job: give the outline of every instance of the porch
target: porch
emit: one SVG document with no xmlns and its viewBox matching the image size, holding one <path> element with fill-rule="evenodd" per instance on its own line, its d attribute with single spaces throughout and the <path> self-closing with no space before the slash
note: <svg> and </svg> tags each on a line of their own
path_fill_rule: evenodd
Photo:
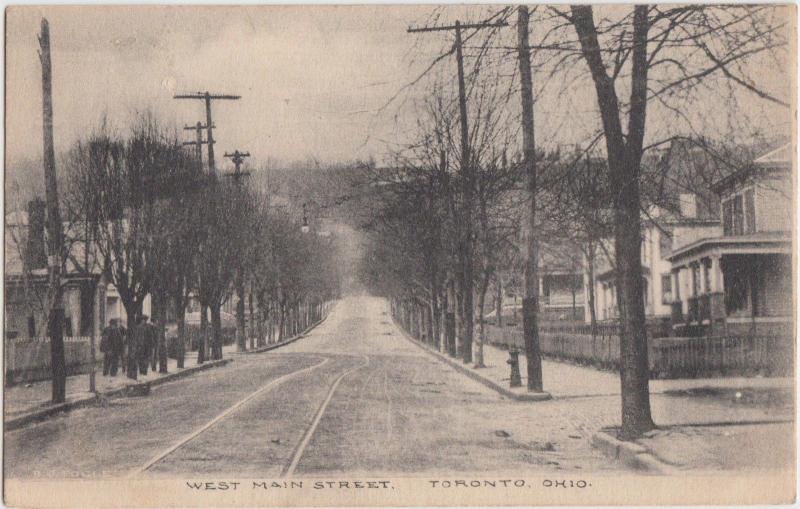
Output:
<svg viewBox="0 0 800 509">
<path fill-rule="evenodd" d="M 778 334 L 791 332 L 792 322 L 791 255 L 789 239 L 761 235 L 762 239 L 748 238 L 755 236 L 725 237 L 706 239 L 672 254 L 672 284 L 676 296 L 671 304 L 671 315 L 674 332 L 676 336 L 694 336 L 723 333 L 740 334 Z"/>
</svg>

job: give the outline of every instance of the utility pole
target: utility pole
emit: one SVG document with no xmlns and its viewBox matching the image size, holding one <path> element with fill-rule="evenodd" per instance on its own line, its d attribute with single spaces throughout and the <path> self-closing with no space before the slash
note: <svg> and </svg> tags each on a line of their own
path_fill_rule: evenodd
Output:
<svg viewBox="0 0 800 509">
<path fill-rule="evenodd" d="M 207 128 L 199 120 L 195 126 L 184 126 L 184 130 L 196 131 L 196 141 L 183 142 L 184 146 L 192 145 L 196 145 L 196 155 L 200 164 L 202 165 L 202 145 L 209 143 L 203 140 L 202 134 L 202 130 Z"/>
<path fill-rule="evenodd" d="M 521 4 L 518 8 L 518 47 L 521 89 L 523 146 L 524 163 L 527 176 L 527 186 L 529 197 L 527 253 L 524 274 L 523 329 L 527 366 L 527 389 L 532 392 L 543 392 L 541 358 L 538 325 L 539 286 L 538 281 L 538 249 L 535 226 L 535 218 L 537 183 L 535 152 L 532 74 L 530 63 L 529 29 L 529 12 L 527 6 Z"/>
<path fill-rule="evenodd" d="M 50 338 L 52 377 L 52 403 L 61 403 L 65 401 L 66 389 L 66 375 L 63 334 L 64 316 L 62 288 L 61 283 L 61 261 L 63 250 L 62 228 L 59 209 L 54 151 L 53 128 L 52 83 L 49 26 L 47 19 L 42 18 L 39 40 L 40 48 L 39 54 L 42 70 L 43 128 L 43 154 L 47 210 L 48 242 L 48 273 L 49 277 L 48 300 L 49 305 L 48 322 L 48 334 Z"/>
<path fill-rule="evenodd" d="M 241 352 L 247 349 L 245 314 L 245 279 L 244 260 L 241 260 L 236 271 L 235 284 L 237 297 L 236 314 L 236 319 L 237 327 L 236 331 L 237 339 L 237 351 Z M 249 152 L 240 152 L 236 149 L 232 154 L 225 152 L 224 157 L 231 159 L 235 166 L 234 172 L 226 174 L 227 177 L 232 177 L 238 186 L 241 182 L 241 177 L 249 175 L 249 172 L 242 172 L 241 167 L 244 162 L 245 158 L 250 157 Z"/>
<path fill-rule="evenodd" d="M 486 22 L 474 24 L 462 24 L 457 20 L 454 25 L 433 27 L 409 28 L 407 33 L 413 33 L 443 31 L 455 31 L 455 48 L 457 64 L 461 138 L 461 172 L 465 181 L 463 222 L 465 230 L 460 237 L 459 256 L 460 262 L 459 279 L 463 302 L 463 320 L 462 359 L 464 363 L 472 363 L 472 348 L 474 327 L 473 284 L 472 264 L 473 266 L 472 225 L 473 180 L 469 141 L 468 121 L 462 46 L 462 30 L 468 29 L 476 30 L 509 26 L 506 22 Z"/>
<path fill-rule="evenodd" d="M 206 144 L 208 145 L 208 167 L 211 174 L 215 173 L 214 145 L 213 130 L 214 126 L 212 120 L 211 104 L 212 100 L 238 100 L 242 97 L 237 95 L 211 94 L 207 91 L 205 92 L 198 92 L 194 94 L 180 94 L 174 95 L 174 99 L 193 99 L 205 101 L 207 138 Z"/>
<path fill-rule="evenodd" d="M 226 152 L 224 155 L 225 158 L 230 158 L 234 164 L 235 168 L 233 173 L 226 174 L 226 176 L 232 177 L 237 183 L 240 182 L 241 177 L 250 175 L 250 172 L 242 172 L 241 167 L 244 162 L 245 158 L 250 157 L 249 152 L 240 152 L 236 150 L 231 154 Z"/>
</svg>

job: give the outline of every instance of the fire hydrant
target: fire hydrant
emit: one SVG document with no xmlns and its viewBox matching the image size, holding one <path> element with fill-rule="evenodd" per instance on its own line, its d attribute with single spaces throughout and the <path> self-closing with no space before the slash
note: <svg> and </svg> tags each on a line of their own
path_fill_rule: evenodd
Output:
<svg viewBox="0 0 800 509">
<path fill-rule="evenodd" d="M 521 378 L 519 366 L 519 351 L 515 348 L 509 349 L 509 358 L 507 362 L 510 366 L 511 371 L 510 376 L 510 387 L 521 387 Z"/>
</svg>

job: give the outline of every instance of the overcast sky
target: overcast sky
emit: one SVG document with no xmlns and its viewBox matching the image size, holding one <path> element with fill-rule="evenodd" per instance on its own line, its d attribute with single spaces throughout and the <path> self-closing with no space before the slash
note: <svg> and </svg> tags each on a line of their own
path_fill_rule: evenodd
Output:
<svg viewBox="0 0 800 509">
<path fill-rule="evenodd" d="M 51 26 L 56 150 L 62 151 L 97 127 L 104 114 L 119 126 L 126 126 L 134 111 L 149 109 L 167 124 L 181 126 L 205 120 L 202 101 L 179 101 L 172 98 L 175 93 L 205 91 L 242 95 L 242 100 L 213 103 L 218 167 L 229 162 L 221 160 L 223 151 L 248 150 L 255 159 L 349 161 L 373 156 L 380 160 L 389 142 L 399 140 L 397 116 L 403 114 L 403 100 L 375 113 L 436 56 L 452 44 L 452 33 L 406 34 L 407 26 L 456 19 L 478 21 L 499 7 L 371 6 L 345 6 L 127 7 L 14 7 L 7 9 L 6 88 L 7 162 L 41 157 L 41 70 L 37 54 L 41 16 L 47 16 Z M 537 105 L 537 142 L 578 143 L 599 126 L 593 89 L 586 73 L 582 81 L 571 78 L 551 88 Z M 703 131 L 718 136 L 745 134 L 740 127 L 726 125 L 726 115 L 734 115 L 749 128 L 762 127 L 764 121 L 787 115 L 784 110 L 762 110 L 762 104 L 746 105 L 747 119 L 710 85 L 704 109 L 694 107 L 680 112 L 679 123 L 688 116 L 703 121 Z M 648 135 L 675 134 L 667 112 L 659 115 L 655 102 L 648 114 Z M 788 72 L 758 72 L 759 78 L 788 85 Z M 442 74 L 452 79 L 456 69 L 451 57 L 437 66 Z M 429 92 L 424 84 L 404 93 L 420 96 Z M 515 30 L 502 32 L 514 45 Z M 512 54 L 507 63 L 512 74 L 516 65 Z M 432 13 L 442 14 L 442 19 L 432 19 Z"/>
<path fill-rule="evenodd" d="M 104 114 L 123 126 L 133 111 L 151 107 L 163 120 L 181 125 L 204 120 L 203 102 L 172 100 L 173 93 L 205 90 L 242 95 L 240 102 L 218 102 L 213 105 L 218 154 L 236 148 L 249 151 L 257 158 L 347 160 L 370 155 L 380 150 L 380 128 L 388 128 L 385 122 L 376 122 L 375 112 L 403 85 L 415 66 L 407 56 L 416 40 L 405 32 L 409 24 L 425 20 L 432 7 L 249 7 L 225 8 L 210 7 L 12 8 L 7 12 L 7 122 L 9 162 L 21 157 L 37 157 L 41 151 L 41 71 L 37 55 L 39 25 L 42 14 L 50 21 L 53 60 L 55 133 L 57 150 L 63 149 L 97 125 Z M 431 38 L 431 55 L 439 49 L 440 38 Z"/>
</svg>

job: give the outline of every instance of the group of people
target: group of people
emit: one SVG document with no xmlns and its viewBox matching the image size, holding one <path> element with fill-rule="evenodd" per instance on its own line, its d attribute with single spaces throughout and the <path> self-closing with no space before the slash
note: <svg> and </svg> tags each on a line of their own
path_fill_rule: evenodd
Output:
<svg viewBox="0 0 800 509">
<path fill-rule="evenodd" d="M 147 375 L 148 365 L 155 371 L 158 358 L 158 328 L 150 322 L 148 315 L 142 315 L 130 332 L 120 324 L 119 319 L 111 319 L 108 326 L 103 330 L 100 345 L 100 351 L 104 354 L 103 371 L 104 376 L 116 376 L 120 367 L 132 379 L 137 379 L 137 373 Z"/>
</svg>

